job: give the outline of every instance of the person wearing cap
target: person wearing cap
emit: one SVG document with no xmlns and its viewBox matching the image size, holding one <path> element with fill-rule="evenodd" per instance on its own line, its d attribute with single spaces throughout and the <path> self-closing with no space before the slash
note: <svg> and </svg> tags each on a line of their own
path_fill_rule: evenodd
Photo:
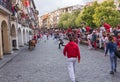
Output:
<svg viewBox="0 0 120 82">
<path fill-rule="evenodd" d="M 72 82 L 75 82 L 75 64 L 78 59 L 78 63 L 80 63 L 80 51 L 78 45 L 74 42 L 73 37 L 69 37 L 69 41 L 65 47 L 64 48 L 63 53 L 65 57 L 66 55 L 68 59 L 67 60 L 67 65 L 70 78 Z"/>
</svg>

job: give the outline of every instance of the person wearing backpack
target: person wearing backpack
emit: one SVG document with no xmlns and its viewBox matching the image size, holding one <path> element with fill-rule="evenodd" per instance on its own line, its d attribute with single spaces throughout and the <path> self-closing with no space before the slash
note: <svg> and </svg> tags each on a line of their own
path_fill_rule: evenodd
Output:
<svg viewBox="0 0 120 82">
<path fill-rule="evenodd" d="M 105 56 L 106 56 L 108 51 L 109 51 L 110 60 L 111 64 L 111 69 L 110 74 L 114 74 L 115 71 L 116 73 L 117 62 L 117 58 L 115 54 L 115 52 L 117 49 L 117 45 L 114 41 L 113 43 L 113 38 L 114 37 L 110 36 L 108 37 L 109 41 L 106 46 Z"/>
<path fill-rule="evenodd" d="M 80 63 L 80 51 L 78 46 L 74 41 L 73 37 L 69 37 L 69 43 L 68 41 L 67 45 L 65 45 L 63 52 L 64 56 L 67 56 L 68 60 L 67 58 L 67 64 L 68 70 L 70 77 L 71 81 L 74 82 L 75 82 L 75 64 L 78 59 L 78 63 Z"/>
</svg>

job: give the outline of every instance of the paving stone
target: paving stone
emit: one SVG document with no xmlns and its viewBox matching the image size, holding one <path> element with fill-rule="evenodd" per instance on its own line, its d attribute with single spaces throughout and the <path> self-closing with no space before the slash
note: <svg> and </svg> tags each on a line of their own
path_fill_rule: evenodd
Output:
<svg viewBox="0 0 120 82">
<path fill-rule="evenodd" d="M 31 51 L 28 50 L 28 48 L 26 48 L 19 54 L 21 55 L 16 56 L 12 61 L 7 64 L 1 69 L 0 70 L 0 82 L 70 82 L 70 81 L 66 64 L 67 57 L 66 59 L 63 55 L 63 47 L 60 49 L 58 49 L 58 43 L 53 40 L 54 39 L 50 39 L 46 42 L 42 41 L 41 42 L 37 44 L 36 48 Z M 81 60 L 80 64 L 76 64 L 76 80 L 79 82 L 120 82 L 120 63 L 118 60 L 118 66 L 117 73 L 114 74 L 116 75 L 111 75 L 109 74 L 110 68 L 110 63 L 109 56 L 105 57 L 103 52 L 102 52 L 98 50 L 90 50 L 86 47 L 88 46 L 80 45 L 81 55 Z M 67 43 L 67 41 L 64 42 Z"/>
</svg>

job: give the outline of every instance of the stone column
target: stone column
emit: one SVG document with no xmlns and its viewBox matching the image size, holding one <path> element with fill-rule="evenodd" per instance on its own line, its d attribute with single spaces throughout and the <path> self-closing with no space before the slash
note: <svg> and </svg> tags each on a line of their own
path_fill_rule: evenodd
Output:
<svg viewBox="0 0 120 82">
<path fill-rule="evenodd" d="M 21 46 L 24 46 L 23 34 L 23 28 L 21 31 Z"/>
<path fill-rule="evenodd" d="M 2 45 L 2 41 L 1 34 L 1 27 L 0 29 L 0 59 L 4 58 L 3 57 Z"/>
<path fill-rule="evenodd" d="M 17 44 L 16 49 L 19 49 L 18 38 L 18 31 L 16 29 L 16 46 Z"/>
</svg>

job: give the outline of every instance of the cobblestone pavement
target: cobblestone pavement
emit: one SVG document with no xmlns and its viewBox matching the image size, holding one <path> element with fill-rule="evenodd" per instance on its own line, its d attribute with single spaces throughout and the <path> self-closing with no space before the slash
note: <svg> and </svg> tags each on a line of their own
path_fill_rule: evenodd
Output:
<svg viewBox="0 0 120 82">
<path fill-rule="evenodd" d="M 0 70 L 0 82 L 70 82 L 66 64 L 66 59 L 63 55 L 62 53 L 63 47 L 60 49 L 58 49 L 58 45 L 57 42 L 56 42 L 51 39 L 50 40 L 46 42 L 42 41 L 39 43 L 37 45 L 35 49 L 31 51 L 30 52 L 27 48 L 22 51 L 21 54 L 17 55 L 14 59 L 2 68 Z M 118 60 L 118 67 L 117 72 L 114 76 L 109 74 L 110 68 L 110 64 L 109 57 L 104 57 L 104 55 L 102 51 L 88 50 L 86 46 L 82 45 L 80 45 L 81 55 L 81 60 L 80 64 L 77 64 L 76 67 L 76 78 L 78 82 L 120 82 L 120 60 Z"/>
</svg>

